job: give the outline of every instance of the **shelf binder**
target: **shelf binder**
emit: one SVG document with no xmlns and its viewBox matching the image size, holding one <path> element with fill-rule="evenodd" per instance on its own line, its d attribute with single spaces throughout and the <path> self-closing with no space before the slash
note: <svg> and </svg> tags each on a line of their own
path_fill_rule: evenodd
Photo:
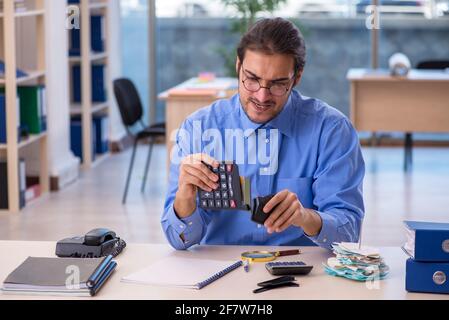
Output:
<svg viewBox="0 0 449 320">
<path fill-rule="evenodd" d="M 0 88 L 0 144 L 6 144 L 7 142 L 7 116 L 6 97 L 4 93 L 4 88 Z M 27 129 L 27 127 L 25 126 L 21 126 L 20 105 L 20 100 L 18 96 L 17 99 L 17 142 L 20 142 L 22 137 L 21 135 L 22 129 Z"/>
<path fill-rule="evenodd" d="M 0 78 L 4 78 L 5 76 L 5 62 L 0 60 Z M 16 77 L 19 78 L 28 76 L 28 74 L 24 71 L 20 69 L 16 69 Z"/>
<path fill-rule="evenodd" d="M 104 19 L 102 15 L 91 15 L 91 32 L 90 36 L 91 40 L 91 50 L 94 52 L 104 52 L 104 33 L 105 35 Z M 81 55 L 81 37 L 79 29 L 74 28 L 70 30 L 70 37 L 69 56 L 75 57 Z"/>
<path fill-rule="evenodd" d="M 7 168 L 8 168 L 6 160 L 0 158 L 0 209 L 9 209 L 9 204 L 8 193 L 9 195 L 8 186 L 8 175 Z M 19 208 L 22 209 L 25 205 L 25 193 L 26 189 L 25 174 L 26 176 L 25 161 L 22 159 L 20 159 L 18 165 L 19 165 L 18 169 L 19 177 Z"/>
<path fill-rule="evenodd" d="M 92 65 L 91 69 L 92 93 L 92 102 L 106 102 L 106 93 L 104 75 L 105 77 L 105 70 L 104 72 L 105 64 L 98 64 L 96 65 Z M 81 69 L 80 65 L 74 65 L 72 68 L 72 89 L 73 95 L 72 100 L 76 103 L 81 103 L 82 99 L 82 90 L 81 88 L 82 84 L 81 73 Z"/>
<path fill-rule="evenodd" d="M 9 200 L 8 199 L 8 177 L 6 160 L 1 160 L 0 158 L 0 209 L 8 209 L 9 205 L 8 204 Z"/>
<path fill-rule="evenodd" d="M 105 115 L 96 115 L 92 117 L 95 124 L 96 145 L 95 149 L 97 154 L 102 154 L 107 153 L 109 149 L 108 142 L 108 117 Z"/>
<path fill-rule="evenodd" d="M 79 118 L 72 118 L 70 124 L 70 143 L 71 149 L 75 156 L 79 157 L 82 162 L 84 158 L 83 153 L 82 141 L 83 137 L 82 132 L 82 120 Z M 92 139 L 91 143 L 92 149 L 91 147 L 92 160 L 95 160 L 96 150 L 96 133 L 95 122 L 92 121 L 91 134 Z"/>
<path fill-rule="evenodd" d="M 0 144 L 6 144 L 7 140 L 6 139 L 7 135 L 6 124 L 6 110 L 5 95 L 1 94 L 0 95 Z"/>
<path fill-rule="evenodd" d="M 20 113 L 21 125 L 26 127 L 29 133 L 34 134 L 38 134 L 46 131 L 46 109 L 45 86 L 18 86 L 18 91 L 20 99 Z"/>
</svg>

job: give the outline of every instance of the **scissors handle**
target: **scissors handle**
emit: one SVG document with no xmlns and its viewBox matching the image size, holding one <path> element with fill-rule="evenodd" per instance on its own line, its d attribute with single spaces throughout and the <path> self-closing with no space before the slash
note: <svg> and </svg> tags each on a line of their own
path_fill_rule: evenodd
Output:
<svg viewBox="0 0 449 320">
<path fill-rule="evenodd" d="M 286 256 L 299 254 L 301 253 L 300 250 L 296 249 L 295 250 L 291 250 L 279 251 L 275 252 L 275 255 L 278 256 Z"/>
</svg>

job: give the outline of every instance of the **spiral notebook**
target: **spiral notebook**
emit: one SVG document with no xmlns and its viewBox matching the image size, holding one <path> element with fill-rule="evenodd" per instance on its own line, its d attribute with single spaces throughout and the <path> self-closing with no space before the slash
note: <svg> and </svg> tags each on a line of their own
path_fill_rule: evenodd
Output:
<svg viewBox="0 0 449 320">
<path fill-rule="evenodd" d="M 195 289 L 201 289 L 211 283 L 221 278 L 242 265 L 242 261 L 223 261 L 174 257 L 170 257 L 158 261 L 152 264 L 148 267 L 129 275 L 121 279 L 122 282 L 145 284 L 149 285 L 160 286 Z"/>
</svg>

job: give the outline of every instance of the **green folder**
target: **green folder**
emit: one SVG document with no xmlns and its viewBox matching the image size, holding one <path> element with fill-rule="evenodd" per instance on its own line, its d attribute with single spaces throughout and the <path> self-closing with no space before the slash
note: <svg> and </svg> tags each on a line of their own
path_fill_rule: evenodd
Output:
<svg viewBox="0 0 449 320">
<path fill-rule="evenodd" d="M 20 99 L 20 111 L 21 125 L 27 127 L 30 134 L 38 134 L 44 131 L 42 124 L 42 119 L 45 115 L 43 113 L 45 106 L 43 106 L 43 94 L 44 86 L 21 86 L 18 88 L 18 92 Z"/>
</svg>

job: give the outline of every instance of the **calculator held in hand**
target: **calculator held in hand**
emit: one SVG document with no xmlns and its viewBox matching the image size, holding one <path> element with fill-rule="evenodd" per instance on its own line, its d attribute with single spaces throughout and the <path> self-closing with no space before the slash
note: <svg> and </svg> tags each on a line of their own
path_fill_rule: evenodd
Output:
<svg viewBox="0 0 449 320">
<path fill-rule="evenodd" d="M 269 213 L 262 212 L 264 207 L 275 194 L 262 197 L 257 197 L 250 201 L 251 193 L 250 181 L 248 178 L 240 177 L 238 167 L 234 162 L 227 162 L 225 161 L 220 163 L 217 169 L 203 162 L 212 172 L 218 175 L 219 179 L 218 183 L 219 187 L 217 189 L 210 191 L 199 189 L 198 195 L 199 199 L 199 207 L 208 210 L 243 210 L 251 212 L 251 220 L 259 224 L 263 224 L 273 210 Z"/>
<path fill-rule="evenodd" d="M 210 209 L 249 210 L 249 207 L 246 203 L 243 192 L 242 183 L 243 178 L 240 177 L 238 167 L 234 162 L 221 162 L 217 168 L 213 168 L 213 167 L 204 163 L 213 173 L 217 174 L 219 178 L 218 183 L 219 187 L 209 192 L 204 190 L 200 189 L 198 195 L 200 208 L 212 210 Z"/>
</svg>

